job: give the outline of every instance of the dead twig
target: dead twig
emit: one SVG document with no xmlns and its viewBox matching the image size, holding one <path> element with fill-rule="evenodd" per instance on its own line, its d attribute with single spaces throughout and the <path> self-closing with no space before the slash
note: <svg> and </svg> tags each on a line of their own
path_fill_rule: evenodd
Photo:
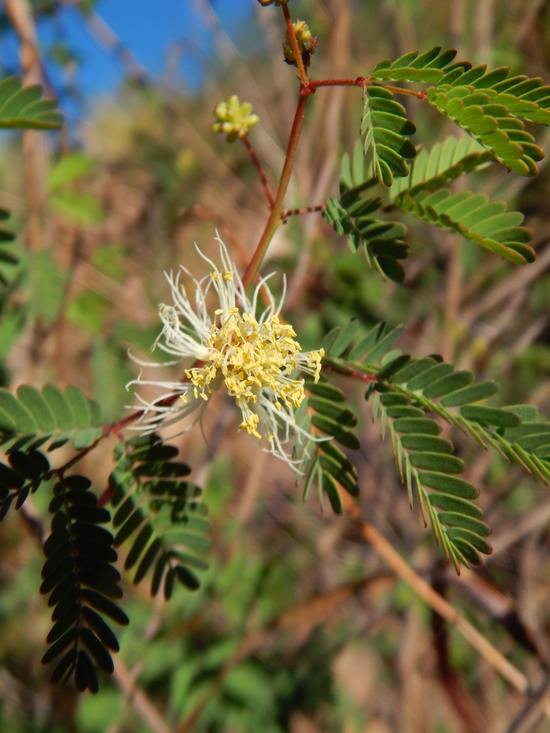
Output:
<svg viewBox="0 0 550 733">
<path fill-rule="evenodd" d="M 361 520 L 360 511 L 352 499 L 344 495 L 344 503 L 360 534 L 373 548 L 405 583 L 435 611 L 448 622 L 454 625 L 457 629 L 482 656 L 519 692 L 525 695 L 529 690 L 529 682 L 526 676 L 506 659 L 491 643 L 450 604 L 413 570 L 386 539 L 382 536 L 374 526 Z"/>
</svg>

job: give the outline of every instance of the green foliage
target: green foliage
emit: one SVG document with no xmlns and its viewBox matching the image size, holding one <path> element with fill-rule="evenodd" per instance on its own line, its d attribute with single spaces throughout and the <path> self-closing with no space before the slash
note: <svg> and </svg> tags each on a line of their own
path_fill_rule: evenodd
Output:
<svg viewBox="0 0 550 733">
<path fill-rule="evenodd" d="M 550 87 L 545 86 L 541 78 L 530 78 L 524 75 L 510 77 L 510 68 L 503 66 L 487 72 L 487 65 L 472 66 L 469 62 L 451 63 L 457 51 L 449 51 L 441 54 L 441 48 L 437 47 L 419 56 L 417 52 L 408 53 L 393 62 L 386 60 L 377 65 L 374 72 L 375 78 L 413 82 L 427 82 L 432 84 L 424 93 L 429 103 L 456 123 L 478 141 L 505 166 L 521 175 L 535 175 L 538 169 L 536 163 L 544 158 L 544 154 L 532 135 L 526 131 L 523 121 L 550 125 Z"/>
<path fill-rule="evenodd" d="M 340 200 L 332 198 L 328 200 L 326 208 L 323 213 L 324 218 L 333 225 L 338 235 L 348 235 L 348 246 L 353 253 L 361 249 L 365 254 L 369 265 L 373 266 L 383 277 L 398 282 L 403 282 L 405 273 L 400 261 L 407 258 L 410 252 L 408 245 L 402 240 L 408 229 L 400 222 L 388 222 L 370 216 L 382 207 L 382 200 L 378 197 L 366 197 L 363 192 L 376 183 L 376 179 L 365 177 L 364 160 L 360 140 L 354 150 L 353 164 L 346 154 L 342 161 L 342 172 L 340 186 L 341 195 Z"/>
<path fill-rule="evenodd" d="M 469 62 L 454 62 L 457 52 L 456 50 L 449 50 L 441 53 L 441 47 L 435 47 L 420 55 L 415 51 L 406 53 L 394 61 L 387 59 L 382 61 L 377 64 L 373 73 L 374 77 L 381 80 L 390 80 L 439 84 L 461 75 L 472 67 Z"/>
<path fill-rule="evenodd" d="M 37 491 L 43 481 L 48 478 L 50 467 L 48 460 L 41 452 L 31 447 L 24 451 L 16 447 L 8 454 L 8 465 L 0 462 L 0 521 L 3 520 L 12 506 L 17 510 L 23 506 L 29 495 Z"/>
<path fill-rule="evenodd" d="M 396 180 L 390 190 L 390 200 L 395 200 L 406 194 L 413 197 L 424 191 L 432 192 L 448 184 L 453 180 L 464 174 L 478 170 L 494 162 L 493 158 L 479 143 L 465 134 L 459 140 L 451 135 L 446 138 L 444 142 L 436 142 L 428 153 L 427 148 L 421 148 L 411 166 L 411 171 L 409 177 Z"/>
<path fill-rule="evenodd" d="M 118 530 L 113 543 L 118 547 L 132 537 L 132 544 L 125 561 L 125 569 L 130 570 L 137 565 L 133 580 L 134 585 L 140 583 L 152 567 L 151 596 L 157 595 L 164 578 L 164 596 L 168 600 L 171 596 L 175 579 L 190 590 L 198 589 L 200 582 L 194 571 L 208 569 L 208 564 L 198 556 L 210 547 L 209 533 L 210 523 L 205 519 L 206 507 L 199 500 L 201 489 L 194 484 L 183 480 L 192 470 L 186 465 L 172 460 L 178 456 L 177 448 L 164 444 L 158 436 L 152 434 L 130 440 L 115 449 L 116 465 L 108 480 L 112 492 L 111 503 L 117 510 L 113 518 L 113 526 Z"/>
<path fill-rule="evenodd" d="M 54 487 L 49 509 L 52 514 L 51 533 L 44 546 L 44 553 L 47 558 L 42 570 L 41 594 L 50 594 L 48 605 L 54 608 L 52 615 L 53 626 L 46 641 L 51 645 L 42 658 L 42 663 L 47 664 L 63 654 L 52 673 L 52 682 L 65 681 L 73 674 L 76 689 L 81 692 L 87 689 L 96 694 L 99 687 L 94 661 L 104 672 L 111 674 L 114 670 L 111 652 L 119 650 L 118 640 L 102 616 L 107 616 L 118 624 L 128 625 L 127 615 L 112 601 L 123 597 L 119 585 L 120 575 L 114 566 L 117 559 L 112 534 L 100 525 L 110 522 L 110 512 L 106 509 L 98 506 L 95 494 L 90 490 L 91 482 L 82 476 L 61 477 Z"/>
<path fill-rule="evenodd" d="M 538 411 L 534 406 L 524 405 L 501 408 L 479 403 L 498 394 L 499 385 L 491 380 L 474 384 L 474 373 L 468 370 L 455 371 L 453 365 L 434 355 L 416 360 L 392 348 L 403 332 L 404 326 L 388 332 L 386 323 L 378 325 L 364 338 L 353 346 L 346 357 L 342 357 L 352 339 L 342 349 L 332 353 L 328 347 L 325 362 L 345 374 L 350 365 L 373 378 L 373 384 L 367 388 L 366 399 L 373 399 L 373 418 L 380 419 L 382 440 L 389 431 L 402 482 L 406 482 L 411 508 L 416 488 L 425 524 L 429 515 L 436 539 L 458 571 L 459 563 L 480 565 L 480 554 L 490 554 L 491 548 L 486 539 L 491 530 L 482 520 L 482 512 L 472 502 L 479 494 L 477 487 L 459 476 L 466 470 L 463 461 L 454 455 L 454 447 L 451 442 L 440 437 L 441 427 L 433 415 L 458 428 L 463 434 L 470 435 L 486 449 L 491 446 L 507 461 L 513 460 L 545 483 L 550 476 L 550 422 L 538 422 Z"/>
<path fill-rule="evenodd" d="M 365 134 L 364 147 L 365 156 L 372 149 L 372 156 L 374 175 L 382 185 L 391 186 L 393 182 L 394 176 L 405 177 L 409 175 L 409 167 L 406 161 L 414 158 L 416 154 L 415 146 L 405 137 L 414 134 L 416 130 L 415 126 L 407 119 L 405 107 L 395 101 L 393 92 L 382 87 L 374 86 L 369 86 L 364 88 L 364 105 L 361 123 L 361 134 Z"/>
<path fill-rule="evenodd" d="M 307 501 L 313 484 L 317 483 L 318 494 L 321 507 L 324 507 L 324 494 L 328 496 L 331 507 L 336 515 L 342 514 L 343 510 L 340 487 L 354 497 L 358 497 L 357 471 L 345 454 L 336 444 L 337 443 L 349 450 L 358 450 L 360 446 L 359 440 L 353 430 L 357 425 L 357 417 L 346 403 L 346 395 L 342 390 L 328 383 L 326 376 L 322 373 L 322 380 L 316 383 L 308 376 L 305 382 L 305 387 L 308 394 L 307 399 L 303 401 L 295 415 L 296 422 L 304 432 L 309 433 L 314 429 L 329 438 L 314 443 L 313 454 L 306 438 L 299 435 L 296 442 L 295 455 L 298 463 L 299 479 L 305 474 L 303 497 L 303 502 Z M 322 345 L 326 353 L 338 356 L 347 349 L 357 329 L 358 321 L 351 321 L 344 329 L 336 328 L 328 333 Z"/>
<path fill-rule="evenodd" d="M 490 201 L 485 194 L 474 194 L 465 190 L 454 194 L 448 189 L 440 189 L 433 193 L 422 191 L 414 196 L 406 192 L 395 199 L 396 206 L 444 229 L 455 232 L 517 264 L 523 265 L 534 262 L 536 258 L 535 251 L 526 244 L 533 239 L 533 231 L 521 225 L 525 216 L 518 212 L 508 212 L 506 203 L 502 201 Z"/>
<path fill-rule="evenodd" d="M 56 109 L 56 101 L 49 99 L 42 99 L 42 87 L 35 85 L 23 87 L 21 82 L 16 76 L 10 76 L 0 81 L 0 129 L 30 129 L 47 130 L 60 128 L 63 122 L 63 117 Z"/>
<path fill-rule="evenodd" d="M 11 249 L 5 246 L 14 240 L 15 236 L 11 231 L 0 225 L 0 263 L 5 263 L 9 265 L 18 264 L 19 262 L 19 257 Z M 7 210 L 0 208 L 0 222 L 6 220 L 10 217 L 10 213 Z M 6 286 L 9 282 L 0 269 L 0 282 Z"/>
<path fill-rule="evenodd" d="M 29 254 L 28 265 L 28 277 L 31 291 L 27 304 L 29 315 L 43 319 L 48 324 L 53 324 L 58 317 L 63 307 L 68 280 L 68 273 L 62 271 L 53 258 L 50 251 L 44 249 Z"/>
<path fill-rule="evenodd" d="M 79 389 L 73 386 L 68 387 L 64 392 L 54 385 L 46 385 L 40 391 L 30 385 L 21 385 L 17 390 L 17 396 L 4 388 L 0 388 L 0 433 L 4 446 L 42 445 L 49 443 L 48 451 L 52 451 L 72 439 L 75 449 L 81 450 L 92 445 L 103 433 L 98 406 L 96 402 L 87 399 Z"/>
</svg>

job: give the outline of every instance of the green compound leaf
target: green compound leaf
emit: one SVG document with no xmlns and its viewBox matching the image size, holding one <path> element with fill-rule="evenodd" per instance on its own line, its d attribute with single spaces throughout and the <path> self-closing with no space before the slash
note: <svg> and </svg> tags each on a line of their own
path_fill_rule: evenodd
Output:
<svg viewBox="0 0 550 733">
<path fill-rule="evenodd" d="M 151 595 L 157 595 L 164 576 L 164 593 L 167 598 L 171 596 L 174 578 L 193 591 L 199 587 L 199 580 L 189 568 L 204 570 L 209 567 L 198 555 L 207 551 L 211 544 L 208 535 L 211 525 L 204 517 L 207 508 L 199 501 L 202 492 L 196 485 L 181 479 L 191 473 L 188 466 L 169 460 L 178 456 L 178 450 L 173 446 L 165 445 L 157 435 L 153 434 L 137 438 L 120 445 L 115 451 L 118 460 L 108 482 L 113 492 L 111 503 L 117 509 L 112 523 L 118 530 L 113 543 L 118 547 L 131 539 L 132 544 L 125 561 L 125 569 L 130 570 L 137 566 L 133 580 L 134 585 L 139 584 L 155 565 L 151 585 Z"/>
<path fill-rule="evenodd" d="M 359 441 L 351 429 L 358 423 L 354 412 L 341 404 L 347 398 L 341 390 L 325 383 L 314 384 L 310 378 L 305 385 L 307 391 L 314 393 L 304 400 L 295 414 L 296 423 L 305 433 L 314 434 L 316 429 L 331 438 L 314 443 L 298 436 L 294 456 L 297 460 L 299 479 L 305 477 L 303 500 L 307 502 L 313 483 L 317 484 L 320 502 L 322 507 L 325 493 L 328 497 L 331 507 L 337 515 L 342 512 L 341 488 L 354 497 L 359 496 L 359 488 L 357 484 L 357 472 L 346 454 L 336 445 L 336 441 L 350 450 L 358 450 Z M 316 393 L 324 396 L 316 396 L 315 390 L 322 384 L 323 389 Z"/>
<path fill-rule="evenodd" d="M 374 75 L 377 79 L 437 84 L 443 81 L 448 74 L 458 71 L 460 75 L 465 71 L 471 68 L 471 64 L 467 62 L 453 63 L 457 50 L 451 50 L 441 53 L 441 47 L 435 47 L 420 55 L 418 51 L 409 52 L 400 57 L 393 62 L 389 59 L 382 61 L 375 67 Z"/>
<path fill-rule="evenodd" d="M 97 506 L 97 498 L 91 490 L 91 483 L 85 476 L 68 476 L 54 485 L 50 511 L 53 515 L 51 527 L 53 531 L 44 546 L 45 561 L 42 571 L 41 594 L 50 593 L 48 605 L 54 608 L 52 619 L 55 623 L 47 637 L 47 643 L 51 645 L 42 658 L 42 663 L 46 664 L 63 654 L 52 675 L 53 683 L 73 675 L 76 690 L 83 692 L 87 689 L 93 694 L 97 693 L 99 685 L 92 657 L 100 668 L 110 674 L 114 668 L 110 651 L 118 651 L 119 645 L 115 635 L 100 613 L 108 616 L 121 625 L 128 625 L 128 617 L 110 598 L 119 598 L 123 595 L 118 585 L 120 575 L 113 565 L 117 559 L 112 534 L 97 524 L 111 520 L 109 511 Z"/>
<path fill-rule="evenodd" d="M 478 498 L 479 492 L 475 486 L 457 475 L 464 471 L 464 463 L 453 454 L 453 444 L 439 436 L 441 428 L 434 415 L 457 427 L 464 433 L 471 436 L 487 450 L 492 448 L 508 461 L 514 460 L 529 473 L 547 484 L 550 477 L 550 422 L 541 421 L 536 407 L 529 405 L 513 405 L 502 408 L 477 403 L 498 393 L 499 385 L 491 380 L 475 384 L 473 373 L 467 370 L 455 372 L 453 365 L 442 361 L 439 356 L 405 360 L 403 356 L 391 356 L 392 352 L 382 359 L 382 367 L 373 364 L 370 357 L 361 369 L 379 380 L 367 388 L 366 399 L 373 398 L 373 417 L 381 420 L 383 439 L 389 432 L 402 480 L 406 482 L 411 506 L 414 493 L 418 495 L 424 519 L 429 515 L 436 539 L 458 570 L 459 563 L 481 564 L 480 554 L 489 554 L 491 549 L 485 538 L 490 530 L 481 520 L 480 509 L 468 503 Z M 364 340 L 351 349 L 350 356 L 361 356 L 365 349 L 373 349 L 386 338 L 386 324 L 378 324 Z M 345 371 L 347 361 L 335 359 L 332 365 Z M 385 372 L 385 366 L 393 363 L 399 368 Z"/>
<path fill-rule="evenodd" d="M 413 198 L 422 191 L 432 192 L 448 185 L 450 181 L 462 175 L 482 168 L 494 162 L 493 156 L 488 152 L 476 141 L 466 135 L 462 136 L 459 140 L 451 134 L 443 143 L 437 142 L 429 152 L 425 147 L 419 151 L 411 166 L 411 171 L 409 177 L 396 179 L 390 190 L 391 201 L 397 199 L 406 193 Z"/>
<path fill-rule="evenodd" d="M 510 76 L 510 67 L 500 67 L 488 72 L 485 64 L 473 67 L 467 62 L 452 63 L 456 52 L 452 51 L 441 54 L 439 49 L 435 48 L 419 56 L 415 51 L 393 62 L 386 60 L 376 67 L 374 75 L 377 79 L 427 83 L 431 85 L 423 92 L 429 104 L 454 121 L 485 148 L 491 155 L 517 174 L 530 176 L 537 173 L 537 162 L 543 159 L 544 154 L 532 135 L 525 130 L 524 121 L 550 125 L 550 87 L 546 86 L 540 77 L 530 78 L 524 75 Z M 427 63 L 436 51 L 438 55 Z"/>
<path fill-rule="evenodd" d="M 36 85 L 23 87 L 21 82 L 16 76 L 10 76 L 0 81 L 0 128 L 9 129 L 36 129 L 40 130 L 59 129 L 63 123 L 63 117 L 56 109 L 56 101 L 49 99 L 42 99 L 42 88 Z"/>
<path fill-rule="evenodd" d="M 39 435 L 36 446 L 49 442 L 48 450 L 53 450 L 63 445 L 72 437 L 76 450 L 84 449 L 95 442 L 102 434 L 101 421 L 97 403 L 88 399 L 77 387 L 68 387 L 64 393 L 54 385 L 45 385 L 41 391 L 27 385 L 22 385 L 17 390 L 17 397 L 5 388 L 0 388 L 0 435 L 4 440 L 4 445 L 9 449 L 15 445 L 23 446 Z"/>
<path fill-rule="evenodd" d="M 508 212 L 506 203 L 502 201 L 490 201 L 485 194 L 475 194 L 465 191 L 454 194 L 448 189 L 440 189 L 432 193 L 423 189 L 413 197 L 406 191 L 395 198 L 394 205 L 412 214 L 442 228 L 456 233 L 488 249 L 517 264 L 533 263 L 536 258 L 535 252 L 527 243 L 533 239 L 533 231 L 521 225 L 525 216 L 518 212 Z"/>
<path fill-rule="evenodd" d="M 323 213 L 325 220 L 332 224 L 339 235 L 348 235 L 348 246 L 353 253 L 362 248 L 367 257 L 367 262 L 379 272 L 384 279 L 388 278 L 396 282 L 402 282 L 405 275 L 403 267 L 399 261 L 405 259 L 409 256 L 410 250 L 403 239 L 407 231 L 406 227 L 398 222 L 387 222 L 364 215 L 357 215 L 352 211 L 356 203 L 367 203 L 369 210 L 377 210 L 382 204 L 380 199 L 364 199 L 361 194 L 357 194 L 357 201 L 352 197 L 342 198 L 341 200 L 329 199 L 327 206 Z"/>
<path fill-rule="evenodd" d="M 372 151 L 373 175 L 383 186 L 391 186 L 395 177 L 405 177 L 409 175 L 409 167 L 406 161 L 414 158 L 416 154 L 415 146 L 406 138 L 416 131 L 415 125 L 406 118 L 406 110 L 402 105 L 395 101 L 393 93 L 389 90 L 379 86 L 367 86 L 364 92 L 364 106 L 361 124 L 361 133 L 364 137 L 364 155 Z"/>
</svg>

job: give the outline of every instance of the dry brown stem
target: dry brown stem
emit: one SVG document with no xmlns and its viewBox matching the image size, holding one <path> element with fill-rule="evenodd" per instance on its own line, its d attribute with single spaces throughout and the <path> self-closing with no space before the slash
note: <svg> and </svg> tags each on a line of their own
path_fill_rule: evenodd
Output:
<svg viewBox="0 0 550 733">
<path fill-rule="evenodd" d="M 27 236 L 27 243 L 30 249 L 39 249 L 43 243 L 41 227 L 41 213 L 45 196 L 45 175 L 46 171 L 45 158 L 45 145 L 42 133 L 32 130 L 24 130 L 23 135 L 23 149 L 25 173 L 26 190 L 29 206 Z M 20 42 L 20 49 L 19 53 L 24 85 L 44 83 L 42 62 L 39 54 L 37 34 L 31 6 L 28 0 L 4 0 L 5 11 Z"/>
</svg>

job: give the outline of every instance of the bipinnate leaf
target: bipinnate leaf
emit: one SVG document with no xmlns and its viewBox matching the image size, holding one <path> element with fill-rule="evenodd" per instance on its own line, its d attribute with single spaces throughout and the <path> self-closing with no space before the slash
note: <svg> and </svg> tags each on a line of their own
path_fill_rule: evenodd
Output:
<svg viewBox="0 0 550 733">
<path fill-rule="evenodd" d="M 364 137 L 364 153 L 372 152 L 373 176 L 384 186 L 391 186 L 395 177 L 406 177 L 409 173 L 409 168 L 406 161 L 414 158 L 416 154 L 415 146 L 406 138 L 416 131 L 415 125 L 407 119 L 405 108 L 394 99 L 393 92 L 383 87 L 374 85 L 365 87 L 364 94 L 364 106 L 361 124 L 361 133 Z"/>
<path fill-rule="evenodd" d="M 52 682 L 65 681 L 73 674 L 76 689 L 81 692 L 87 689 L 95 695 L 99 686 L 93 659 L 102 670 L 110 674 L 114 669 L 111 652 L 120 649 L 116 636 L 101 614 L 108 616 L 119 624 L 127 625 L 128 617 L 110 598 L 121 598 L 122 592 L 118 585 L 120 575 L 114 566 L 118 556 L 113 547 L 113 535 L 98 525 L 110 520 L 110 514 L 106 509 L 97 506 L 97 498 L 91 490 L 91 483 L 85 476 L 66 476 L 54 485 L 50 511 L 53 515 L 51 527 L 52 531 L 44 546 L 46 558 L 42 571 L 41 593 L 50 593 L 48 605 L 54 607 L 51 620 L 55 622 L 47 638 L 47 643 L 51 645 L 42 658 L 45 665 L 63 654 L 52 675 Z"/>
<path fill-rule="evenodd" d="M 171 597 L 175 578 L 191 591 L 199 588 L 199 580 L 188 567 L 204 570 L 209 566 L 197 556 L 210 548 L 209 532 L 210 524 L 204 517 L 207 508 L 199 501 L 201 491 L 195 484 L 181 479 L 189 475 L 191 469 L 184 464 L 170 460 L 178 457 L 178 449 L 165 443 L 155 434 L 134 438 L 114 450 L 118 460 L 108 480 L 113 493 L 111 501 L 116 510 L 112 524 L 118 529 L 113 544 L 119 546 L 131 540 L 132 544 L 126 557 L 125 569 L 130 570 L 137 566 L 133 580 L 134 585 L 140 583 L 152 568 L 151 595 L 157 595 L 163 577 L 165 598 Z"/>
</svg>

